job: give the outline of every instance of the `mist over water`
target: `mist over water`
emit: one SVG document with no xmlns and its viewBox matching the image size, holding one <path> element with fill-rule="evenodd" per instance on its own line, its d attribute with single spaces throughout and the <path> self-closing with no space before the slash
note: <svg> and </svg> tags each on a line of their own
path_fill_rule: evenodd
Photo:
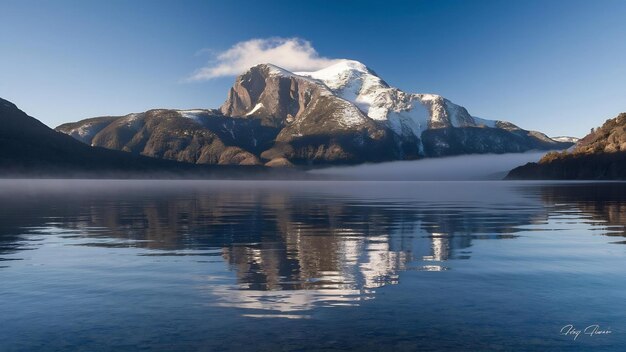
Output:
<svg viewBox="0 0 626 352">
<path fill-rule="evenodd" d="M 334 167 L 308 171 L 313 174 L 326 176 L 330 178 L 364 180 L 430 180 L 434 181 L 441 180 L 449 181 L 456 180 L 499 180 L 504 178 L 511 169 L 529 162 L 536 162 L 547 152 L 543 151 L 537 151 L 525 153 L 495 154 L 469 155 L 438 158 L 433 158 L 410 161 L 400 161 L 352 166 Z"/>
</svg>

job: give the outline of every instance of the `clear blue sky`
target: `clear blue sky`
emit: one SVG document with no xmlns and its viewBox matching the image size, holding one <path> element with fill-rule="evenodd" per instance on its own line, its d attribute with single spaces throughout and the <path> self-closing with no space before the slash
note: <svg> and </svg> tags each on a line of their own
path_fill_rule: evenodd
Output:
<svg viewBox="0 0 626 352">
<path fill-rule="evenodd" d="M 11 100 L 24 110 L 50 126 L 94 116 L 125 114 L 155 108 L 200 108 L 219 107 L 235 77 L 221 77 L 188 83 L 185 79 L 236 43 L 256 38 L 297 37 L 309 41 L 321 57 L 355 59 L 367 64 L 389 83 L 409 92 L 438 93 L 467 108 L 473 116 L 509 120 L 525 128 L 540 130 L 551 135 L 583 135 L 606 119 L 626 110 L 626 1 L 615 0 L 597 1 L 555 0 L 519 1 L 443 0 L 394 2 L 390 1 L 146 1 L 49 1 L 3 0 L 0 5 L 0 97 Z"/>
</svg>

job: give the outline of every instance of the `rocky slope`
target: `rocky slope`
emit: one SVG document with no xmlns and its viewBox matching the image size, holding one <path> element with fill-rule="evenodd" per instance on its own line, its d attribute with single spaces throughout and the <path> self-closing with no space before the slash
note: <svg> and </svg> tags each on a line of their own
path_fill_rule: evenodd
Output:
<svg viewBox="0 0 626 352">
<path fill-rule="evenodd" d="M 253 121 L 227 119 L 214 110 L 169 110 L 159 109 L 136 114 L 116 117 L 110 116 L 90 119 L 75 123 L 65 124 L 57 127 L 57 131 L 65 133 L 83 142 L 91 145 L 153 157 L 200 164 L 225 164 L 256 165 L 260 164 L 259 159 L 253 154 L 243 148 L 256 151 L 251 134 L 263 136 L 267 129 Z M 246 141 L 235 147 L 234 139 L 236 135 Z M 269 138 L 274 137 L 271 132 Z"/>
<path fill-rule="evenodd" d="M 626 179 L 626 113 L 622 113 L 615 118 L 607 120 L 604 124 L 580 140 L 571 151 L 547 153 L 538 163 L 530 163 L 511 170 L 507 176 L 508 179 Z"/>
<path fill-rule="evenodd" d="M 70 135 L 88 144 L 150 156 L 202 164 L 266 164 L 272 166 L 282 166 L 294 164 L 337 164 L 409 159 L 473 153 L 491 153 L 522 152 L 533 149 L 561 149 L 569 147 L 573 143 L 556 141 L 538 132 L 526 131 L 508 122 L 487 120 L 471 116 L 467 110 L 438 95 L 406 93 L 390 86 L 366 66 L 356 61 L 344 60 L 330 67 L 314 72 L 293 73 L 270 64 L 256 65 L 238 77 L 228 94 L 228 98 L 219 110 L 157 110 L 117 117 L 102 117 L 59 126 L 57 130 Z"/>
<path fill-rule="evenodd" d="M 258 167 L 234 167 L 224 168 L 212 166 L 202 166 L 146 157 L 98 147 L 91 147 L 65 134 L 54 131 L 34 118 L 29 116 L 7 100 L 0 99 L 0 162 L 0 177 L 14 177 L 18 176 L 39 177 L 198 177 L 240 177 L 267 173 L 266 168 Z M 92 139 L 89 128 L 80 125 L 75 132 L 75 137 L 88 141 Z M 95 128 L 103 130 L 117 119 L 105 118 L 91 121 Z M 115 129 L 119 133 L 114 134 L 118 142 L 127 137 L 125 129 Z"/>
</svg>

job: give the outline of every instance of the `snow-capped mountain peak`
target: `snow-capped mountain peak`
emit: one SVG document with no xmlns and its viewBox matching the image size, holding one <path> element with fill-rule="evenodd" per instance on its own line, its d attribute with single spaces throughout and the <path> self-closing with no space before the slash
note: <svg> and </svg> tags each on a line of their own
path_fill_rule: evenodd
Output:
<svg viewBox="0 0 626 352">
<path fill-rule="evenodd" d="M 301 76 L 308 77 L 321 81 L 334 92 L 340 96 L 350 101 L 354 101 L 359 94 L 380 89 L 389 88 L 388 84 L 378 77 L 375 72 L 360 62 L 352 60 L 344 60 L 320 70 L 311 72 L 297 72 L 296 74 Z"/>
<path fill-rule="evenodd" d="M 399 143 L 414 143 L 421 154 L 429 153 L 424 147 L 424 140 L 435 134 L 460 133 L 449 129 L 473 128 L 483 130 L 466 133 L 485 134 L 495 138 L 503 131 L 522 133 L 520 128 L 510 123 L 471 117 L 466 109 L 437 94 L 426 94 L 408 93 L 389 85 L 370 68 L 362 63 L 354 60 L 341 60 L 320 70 L 309 72 L 292 72 L 271 64 L 262 64 L 254 66 L 238 78 L 221 110 L 224 115 L 258 119 L 267 125 L 285 127 L 277 137 L 283 142 L 308 135 L 319 136 L 331 131 L 353 131 L 366 129 L 369 136 L 382 135 L 390 130 Z M 452 148 L 443 142 L 436 148 Z M 543 141 L 550 144 L 554 141 Z"/>
<path fill-rule="evenodd" d="M 340 89 L 342 85 L 348 83 L 353 80 L 358 80 L 366 78 L 372 81 L 381 82 L 385 87 L 387 84 L 379 78 L 375 72 L 360 62 L 353 60 L 342 60 L 337 63 L 317 71 L 309 72 L 296 72 L 298 75 L 311 77 L 322 81 L 328 85 L 332 89 Z"/>
<path fill-rule="evenodd" d="M 465 109 L 436 94 L 413 94 L 404 92 L 397 88 L 390 86 L 371 69 L 358 61 L 350 60 L 343 60 L 335 64 L 320 70 L 312 72 L 297 72 L 296 75 L 313 78 L 322 82 L 338 96 L 354 104 L 370 118 L 385 123 L 397 133 L 403 135 L 411 134 L 420 137 L 422 132 L 430 128 L 461 127 L 495 127 L 496 121 L 473 119 Z"/>
</svg>

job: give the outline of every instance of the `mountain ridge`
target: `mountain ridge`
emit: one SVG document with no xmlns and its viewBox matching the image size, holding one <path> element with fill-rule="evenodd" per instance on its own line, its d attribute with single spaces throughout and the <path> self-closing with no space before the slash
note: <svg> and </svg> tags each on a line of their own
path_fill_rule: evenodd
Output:
<svg viewBox="0 0 626 352">
<path fill-rule="evenodd" d="M 617 117 L 606 120 L 604 124 L 579 140 L 571 150 L 560 152 L 551 152 L 547 154 L 537 163 L 529 163 L 511 170 L 505 178 L 512 179 L 570 179 L 574 180 L 595 179 L 609 180 L 614 179 L 626 180 L 626 113 L 621 113 Z"/>
<path fill-rule="evenodd" d="M 51 177 L 74 178 L 223 178 L 290 177 L 304 177 L 303 175 L 285 171 L 280 173 L 260 166 L 233 166 L 219 167 L 211 165 L 198 165 L 148 157 L 99 147 L 91 147 L 65 134 L 55 131 L 18 108 L 15 104 L 0 98 L 0 171 L 0 177 L 26 177 L 47 178 Z"/>
</svg>

